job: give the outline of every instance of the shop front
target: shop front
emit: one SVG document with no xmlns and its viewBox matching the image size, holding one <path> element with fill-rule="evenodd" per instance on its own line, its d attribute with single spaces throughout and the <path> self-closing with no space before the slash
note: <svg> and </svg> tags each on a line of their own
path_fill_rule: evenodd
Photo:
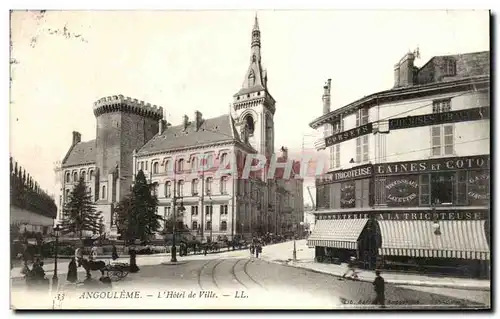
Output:
<svg viewBox="0 0 500 319">
<path fill-rule="evenodd" d="M 317 202 L 320 210 L 314 213 L 316 221 L 313 231 L 308 240 L 308 246 L 315 249 L 315 257 L 318 262 L 336 263 L 345 262 L 353 256 L 368 267 L 374 263 L 372 256 L 376 254 L 376 248 L 372 243 L 372 223 L 366 214 L 366 218 L 350 219 L 340 217 L 347 211 L 361 213 L 371 209 L 373 198 L 372 194 L 373 182 L 372 178 L 373 170 L 373 165 L 364 165 L 350 169 L 330 172 L 327 177 L 317 183 Z"/>
<path fill-rule="evenodd" d="M 489 155 L 482 156 L 456 157 L 416 161 L 378 164 L 374 165 L 375 202 L 374 210 L 380 232 L 381 244 L 378 250 L 380 265 L 386 268 L 412 268 L 434 270 L 438 272 L 455 272 L 470 276 L 483 277 L 488 276 L 490 255 L 489 240 L 489 200 L 490 196 L 489 177 Z"/>
</svg>

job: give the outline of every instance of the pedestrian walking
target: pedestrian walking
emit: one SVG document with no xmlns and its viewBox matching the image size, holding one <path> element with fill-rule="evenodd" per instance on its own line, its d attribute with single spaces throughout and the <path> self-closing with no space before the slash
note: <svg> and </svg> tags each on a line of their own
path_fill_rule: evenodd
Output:
<svg viewBox="0 0 500 319">
<path fill-rule="evenodd" d="M 112 260 L 115 260 L 119 258 L 117 251 L 117 249 L 114 243 L 112 245 Z"/>
<path fill-rule="evenodd" d="M 259 255 L 262 251 L 262 246 L 259 244 L 257 244 L 256 248 L 255 246 L 256 258 L 259 258 Z"/>
<path fill-rule="evenodd" d="M 380 305 L 385 308 L 385 281 L 381 275 L 380 276 L 380 271 L 376 270 L 376 277 L 373 283 L 376 296 L 372 303 L 375 305 Z"/>
<path fill-rule="evenodd" d="M 67 281 L 73 283 L 74 283 L 78 280 L 77 273 L 77 266 L 76 259 L 74 258 L 72 258 L 69 264 L 68 268 Z"/>
</svg>

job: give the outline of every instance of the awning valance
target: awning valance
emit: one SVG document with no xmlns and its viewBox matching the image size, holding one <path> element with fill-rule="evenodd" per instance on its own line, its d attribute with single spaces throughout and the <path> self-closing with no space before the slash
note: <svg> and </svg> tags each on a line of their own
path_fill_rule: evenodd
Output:
<svg viewBox="0 0 500 319">
<path fill-rule="evenodd" d="M 419 220 L 409 221 L 390 221 L 386 220 L 378 222 L 380 227 L 382 239 L 382 244 L 378 254 L 393 256 L 425 257 L 434 258 L 451 258 L 466 259 L 489 260 L 490 252 L 484 230 L 485 220 L 447 221 L 439 221 L 439 234 L 435 234 L 434 221 L 428 221 Z"/>
<path fill-rule="evenodd" d="M 341 248 L 355 250 L 358 248 L 358 239 L 365 226 L 369 219 L 332 219 L 330 220 L 317 220 L 312 233 L 308 240 L 308 246 L 311 247 L 317 246 L 324 247 Z"/>
</svg>

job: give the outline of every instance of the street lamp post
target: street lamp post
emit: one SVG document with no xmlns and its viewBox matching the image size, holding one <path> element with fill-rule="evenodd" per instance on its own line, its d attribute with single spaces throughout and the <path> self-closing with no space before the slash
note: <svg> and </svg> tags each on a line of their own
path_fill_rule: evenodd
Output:
<svg viewBox="0 0 500 319">
<path fill-rule="evenodd" d="M 177 262 L 176 253 L 176 232 L 177 216 L 176 212 L 177 208 L 175 205 L 173 208 L 174 209 L 173 214 L 174 214 L 173 223 L 173 234 L 172 241 L 171 258 L 171 262 Z M 182 202 L 181 202 L 179 207 L 178 209 L 181 213 L 185 211 L 185 209 Z"/>
<path fill-rule="evenodd" d="M 54 226 L 55 241 L 54 248 L 55 253 L 54 254 L 54 272 L 52 280 L 53 284 L 53 287 L 57 287 L 58 285 L 58 277 L 57 273 L 58 269 L 57 270 L 58 262 L 58 240 L 60 228 L 59 224 L 58 226 L 57 224 L 55 228 Z"/>
<path fill-rule="evenodd" d="M 293 256 L 293 261 L 296 261 L 297 260 L 296 255 L 296 243 L 297 231 L 295 231 L 294 238 Z M 300 222 L 300 226 L 302 226 L 305 224 L 302 222 Z M 296 229 L 298 228 L 296 227 L 295 227 Z M 297 226 L 296 224 L 295 226 Z"/>
</svg>

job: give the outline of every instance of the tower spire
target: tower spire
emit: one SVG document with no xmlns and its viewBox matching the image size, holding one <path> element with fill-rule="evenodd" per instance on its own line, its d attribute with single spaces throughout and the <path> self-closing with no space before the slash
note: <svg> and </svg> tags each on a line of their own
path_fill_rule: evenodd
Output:
<svg viewBox="0 0 500 319">
<path fill-rule="evenodd" d="M 253 31 L 257 31 L 255 30 L 259 31 L 259 27 L 258 20 L 257 11 L 255 14 L 255 20 L 254 24 Z"/>
</svg>

